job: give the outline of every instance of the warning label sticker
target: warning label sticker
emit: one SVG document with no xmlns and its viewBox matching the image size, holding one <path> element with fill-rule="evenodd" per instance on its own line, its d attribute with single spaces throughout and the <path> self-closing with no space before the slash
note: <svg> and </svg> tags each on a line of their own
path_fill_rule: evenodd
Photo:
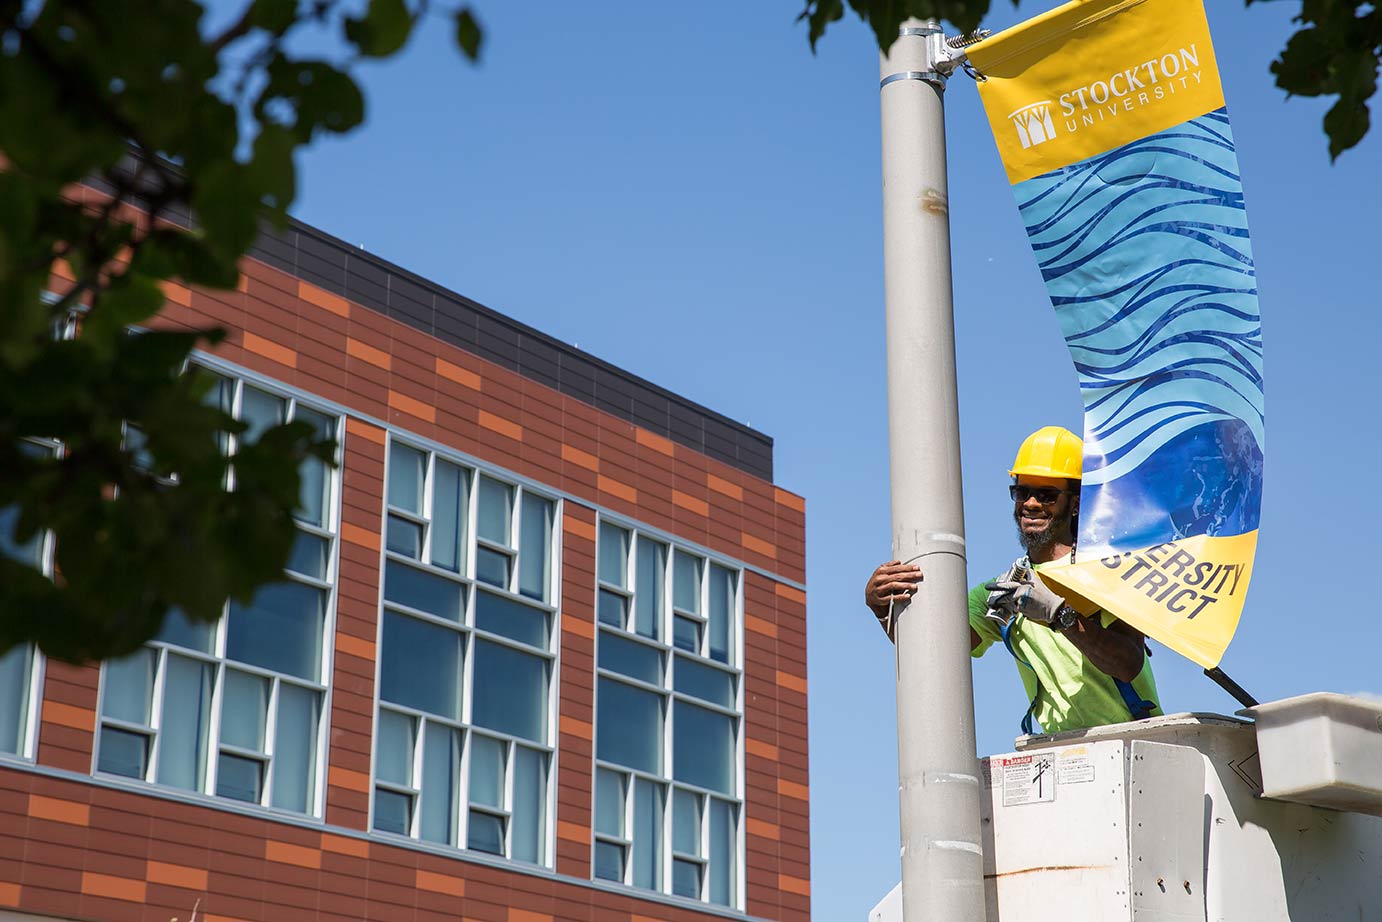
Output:
<svg viewBox="0 0 1382 922">
<path fill-rule="evenodd" d="M 1086 746 L 1079 746 L 1059 751 L 1057 756 L 1056 769 L 1056 775 L 1058 783 L 1065 784 L 1090 782 L 1095 780 L 1095 766 Z"/>
<path fill-rule="evenodd" d="M 1057 781 L 1054 770 L 1055 756 L 1048 753 L 1002 758 L 1003 805 L 1007 806 L 1054 801 Z"/>
</svg>

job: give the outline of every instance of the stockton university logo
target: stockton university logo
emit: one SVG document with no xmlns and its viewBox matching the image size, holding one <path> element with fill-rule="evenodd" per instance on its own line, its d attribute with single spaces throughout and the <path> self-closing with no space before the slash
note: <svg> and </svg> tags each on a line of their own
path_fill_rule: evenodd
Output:
<svg viewBox="0 0 1382 922">
<path fill-rule="evenodd" d="M 1056 131 L 1051 112 L 1051 100 L 1042 100 L 1023 107 L 1010 114 L 1009 118 L 1017 132 L 1024 150 L 1052 139 Z"/>
</svg>

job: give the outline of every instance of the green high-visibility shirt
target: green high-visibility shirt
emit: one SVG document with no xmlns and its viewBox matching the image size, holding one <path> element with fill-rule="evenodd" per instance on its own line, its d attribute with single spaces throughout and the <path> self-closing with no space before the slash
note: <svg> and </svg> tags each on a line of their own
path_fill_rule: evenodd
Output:
<svg viewBox="0 0 1382 922">
<path fill-rule="evenodd" d="M 1050 733 L 1122 722 L 1132 719 L 1129 709 L 1112 678 L 1098 669 L 1063 635 L 1043 624 L 1033 624 L 1020 616 L 1009 633 L 1013 648 L 1026 664 L 1014 660 L 1030 700 L 1037 699 L 1033 713 L 1043 732 Z M 986 617 L 986 590 L 979 584 L 968 593 L 969 623 L 981 640 L 971 655 L 980 658 L 995 642 L 1006 656 L 998 623 Z M 1132 683 L 1133 690 L 1143 699 L 1159 705 L 1151 711 L 1154 716 L 1162 714 L 1150 661 L 1144 652 L 1144 666 Z M 1098 615 L 1105 627 L 1117 619 L 1102 610 Z"/>
</svg>

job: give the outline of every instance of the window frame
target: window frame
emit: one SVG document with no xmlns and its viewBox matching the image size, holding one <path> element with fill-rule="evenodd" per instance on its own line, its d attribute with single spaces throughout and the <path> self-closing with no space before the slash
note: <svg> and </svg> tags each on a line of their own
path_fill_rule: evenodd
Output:
<svg viewBox="0 0 1382 922">
<path fill-rule="evenodd" d="M 228 413 L 240 421 L 246 386 L 283 401 L 283 421 L 295 420 L 300 409 L 332 422 L 336 444 L 335 466 L 325 468 L 321 525 L 294 514 L 296 532 L 326 541 L 323 578 L 284 567 L 283 578 L 270 585 L 302 585 L 321 592 L 322 616 L 321 639 L 314 680 L 227 657 L 232 599 L 224 602 L 220 616 L 209 626 L 208 651 L 155 637 L 129 656 L 151 651 L 156 658 L 147 704 L 149 721 L 143 724 L 105 715 L 110 661 L 101 662 L 91 774 L 104 780 L 151 786 L 208 801 L 220 807 L 235 805 L 240 808 L 320 821 L 324 820 L 329 747 L 336 618 L 339 587 L 346 417 L 345 412 L 289 386 L 230 368 L 193 359 L 187 364 L 220 379 L 232 388 Z M 212 669 L 210 700 L 207 704 L 206 733 L 198 786 L 192 789 L 157 780 L 165 731 L 163 710 L 169 659 L 175 655 Z M 278 740 L 277 726 L 285 684 L 318 695 L 317 727 L 312 743 L 310 793 L 305 811 L 274 805 Z M 227 675 L 230 670 L 270 682 L 264 717 L 262 752 L 248 750 L 223 741 L 222 713 Z M 108 728 L 145 737 L 144 771 L 142 777 L 101 770 L 103 729 Z M 223 754 L 261 763 L 257 802 L 218 793 L 220 762 Z M 223 448 L 229 460 L 224 489 L 235 489 L 234 459 L 241 436 L 222 434 Z"/>
<path fill-rule="evenodd" d="M 371 748 L 369 834 L 550 871 L 555 865 L 556 794 L 559 757 L 559 723 L 562 519 L 565 501 L 561 492 L 511 474 L 434 442 L 389 428 L 386 440 L 380 571 L 373 744 Z M 385 624 L 389 616 L 406 618 L 451 632 L 458 640 L 459 702 L 455 719 L 384 698 Z M 547 684 L 543 701 L 545 723 L 541 741 L 475 723 L 477 651 L 482 643 L 497 645 L 542 662 Z M 448 840 L 444 842 L 423 836 L 427 728 L 436 726 L 452 733 L 461 750 L 449 791 Z M 462 596 L 457 620 L 385 598 L 387 573 L 391 562 L 455 584 Z M 436 473 L 441 462 L 460 469 L 466 506 L 458 532 L 457 569 L 432 563 L 436 521 Z M 541 809 L 537 862 L 515 856 L 516 785 L 521 749 L 534 754 L 545 767 L 542 795 L 534 805 Z M 524 559 L 525 498 L 531 496 L 546 502 L 550 514 L 546 549 L 545 600 L 522 592 Z M 478 626 L 481 593 L 544 614 L 547 639 L 544 647 Z M 471 779 L 475 738 L 492 739 L 504 748 L 499 806 L 473 802 Z M 408 719 L 413 744 L 407 784 L 380 778 L 384 713 Z M 393 503 L 389 494 L 395 461 L 394 446 L 422 454 L 419 512 Z M 508 488 L 508 544 L 480 535 L 482 479 Z M 497 817 L 502 823 L 501 853 L 470 847 L 471 813 Z M 407 797 L 405 832 L 379 827 L 379 791 Z M 391 546 L 388 538 L 392 517 L 421 529 L 416 558 Z M 506 585 L 500 586 L 479 577 L 481 553 L 488 550 L 506 559 Z"/>
<path fill-rule="evenodd" d="M 745 751 L 744 590 L 746 567 L 727 558 L 601 509 L 596 522 L 595 632 L 593 705 L 595 723 L 592 758 L 591 877 L 596 881 L 737 911 L 743 909 L 745 897 Z M 600 690 L 606 681 L 658 695 L 661 730 L 660 773 L 599 758 Z M 675 714 L 679 701 L 734 720 L 732 795 L 676 778 Z M 638 782 L 650 783 L 661 798 L 655 887 L 651 889 L 633 883 L 637 861 L 634 824 L 638 819 Z M 651 540 L 665 547 L 660 584 L 661 607 L 657 638 L 640 633 L 637 619 L 639 539 Z M 729 805 L 734 824 L 729 904 L 711 899 L 710 863 L 712 811 L 715 802 Z M 606 635 L 659 653 L 661 683 L 655 683 L 601 665 L 601 646 Z M 677 689 L 677 663 L 683 659 L 733 677 L 733 707 L 728 707 Z M 728 663 L 712 657 L 710 632 L 712 573 L 716 567 L 733 575 L 734 589 L 730 610 Z M 625 799 L 620 812 L 622 835 L 600 832 L 599 795 L 601 773 L 619 776 Z M 679 793 L 701 799 L 697 830 L 698 855 L 676 850 L 676 804 Z M 622 586 L 604 579 L 601 554 L 606 526 L 621 530 L 627 536 Z M 680 553 L 700 562 L 697 608 L 694 612 L 676 603 L 676 560 Z M 619 881 L 597 875 L 597 855 L 602 844 L 621 849 L 622 875 Z M 681 861 L 698 867 L 698 896 L 686 896 L 676 893 L 675 868 Z M 623 598 L 623 626 L 614 625 L 600 617 L 601 594 Z M 697 623 L 698 649 L 691 652 L 677 643 L 676 626 L 678 618 Z"/>
<path fill-rule="evenodd" d="M 19 745 L 14 753 L 0 748 L 0 761 L 32 763 L 36 760 L 43 699 L 43 686 L 46 673 L 46 657 L 32 640 L 17 645 L 10 650 L 29 649 L 24 712 L 18 719 Z M 53 533 L 48 528 L 36 533 L 37 547 L 33 550 L 39 572 L 48 579 L 53 579 L 55 545 Z M 51 439 L 25 439 L 26 443 L 47 454 L 56 455 L 62 450 L 60 443 Z"/>
<path fill-rule="evenodd" d="M 43 690 L 46 677 L 46 657 L 32 640 L 6 650 L 6 655 L 18 649 L 27 649 L 29 653 L 23 714 L 18 718 L 19 743 L 14 753 L 0 748 L 0 762 L 33 764 L 36 760 L 42 716 Z M 51 580 L 54 574 L 55 543 L 52 531 L 45 529 L 37 534 L 38 546 L 35 550 L 38 568 L 42 575 Z M 61 341 L 76 338 L 76 311 L 71 311 L 66 316 L 53 319 L 51 332 L 53 339 Z M 63 451 L 62 443 L 53 438 L 31 437 L 24 439 L 25 443 L 45 453 L 56 456 Z M 45 305 L 51 305 L 60 300 L 55 293 L 44 289 L 39 296 Z"/>
</svg>

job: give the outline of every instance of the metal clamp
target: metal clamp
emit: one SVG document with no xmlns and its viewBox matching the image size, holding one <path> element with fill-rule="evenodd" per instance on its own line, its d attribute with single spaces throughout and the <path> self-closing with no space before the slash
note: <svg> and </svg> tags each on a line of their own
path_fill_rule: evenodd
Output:
<svg viewBox="0 0 1382 922">
<path fill-rule="evenodd" d="M 904 26 L 899 29 L 899 38 L 920 39 L 924 45 L 921 64 L 927 65 L 924 69 L 900 71 L 883 77 L 880 81 L 880 89 L 898 81 L 911 80 L 925 82 L 943 91 L 949 76 L 959 67 L 963 66 L 968 73 L 977 80 L 984 78 L 968 64 L 965 49 L 981 41 L 991 33 L 987 30 L 977 30 L 967 35 L 946 38 L 939 24 L 932 20 L 920 26 Z"/>
</svg>

